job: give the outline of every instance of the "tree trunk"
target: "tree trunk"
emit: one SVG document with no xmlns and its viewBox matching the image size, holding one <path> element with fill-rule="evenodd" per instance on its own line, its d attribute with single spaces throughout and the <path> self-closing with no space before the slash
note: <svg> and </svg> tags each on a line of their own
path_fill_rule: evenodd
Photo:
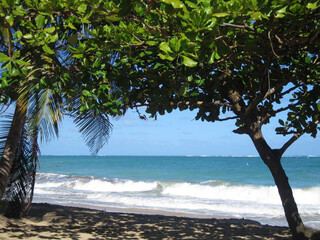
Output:
<svg viewBox="0 0 320 240">
<path fill-rule="evenodd" d="M 21 109 L 22 109 L 20 104 L 19 101 L 17 101 L 15 110 L 13 118 L 10 129 L 8 135 L 6 143 L 0 163 L 0 200 L 2 199 L 4 191 L 5 191 L 7 185 L 8 177 L 10 173 L 14 159 L 15 159 L 18 143 L 20 138 L 24 123 L 25 118 L 23 113 L 21 113 Z"/>
<path fill-rule="evenodd" d="M 294 239 L 309 239 L 309 234 L 300 216 L 293 194 L 292 189 L 289 183 L 288 178 L 281 164 L 280 159 L 276 157 L 273 164 L 267 164 L 271 172 L 278 190 L 282 203 L 287 221 L 290 229 L 292 233 Z"/>
<path fill-rule="evenodd" d="M 282 166 L 281 161 L 281 155 L 278 149 L 271 149 L 263 137 L 262 133 L 260 128 L 259 128 L 249 134 L 260 156 L 271 172 L 278 190 L 282 203 L 284 209 L 285 215 L 287 221 L 293 237 L 293 239 L 299 240 L 310 239 L 319 239 L 319 232 L 309 228 L 304 225 L 299 213 L 293 194 L 292 189 L 289 183 L 288 178 Z"/>
</svg>

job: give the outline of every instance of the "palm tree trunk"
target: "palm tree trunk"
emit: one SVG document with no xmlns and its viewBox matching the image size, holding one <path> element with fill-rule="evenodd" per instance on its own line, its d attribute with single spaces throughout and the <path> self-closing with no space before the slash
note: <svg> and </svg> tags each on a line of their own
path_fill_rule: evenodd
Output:
<svg viewBox="0 0 320 240">
<path fill-rule="evenodd" d="M 10 173 L 16 154 L 19 141 L 24 124 L 25 118 L 25 114 L 21 112 L 22 107 L 21 106 L 21 102 L 17 101 L 15 110 L 11 126 L 8 135 L 5 147 L 0 162 L 0 200 L 2 199 L 4 191 L 5 191 L 7 185 L 8 177 Z"/>
</svg>

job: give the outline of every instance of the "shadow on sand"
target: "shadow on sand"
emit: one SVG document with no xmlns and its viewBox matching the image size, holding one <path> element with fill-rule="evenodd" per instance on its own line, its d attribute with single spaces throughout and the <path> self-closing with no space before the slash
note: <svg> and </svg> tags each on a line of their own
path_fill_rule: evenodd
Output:
<svg viewBox="0 0 320 240">
<path fill-rule="evenodd" d="M 249 220 L 229 219 L 197 219 L 178 217 L 172 217 L 157 215 L 147 215 L 116 213 L 111 213 L 86 209 L 44 204 L 34 204 L 29 213 L 28 217 L 22 220 L 8 220 L 7 224 L 4 228 L 0 229 L 0 239 L 4 239 L 2 234 L 6 234 L 9 239 L 90 239 L 94 240 L 101 239 L 211 239 L 269 239 L 287 239 L 290 234 L 288 228 L 261 225 L 257 222 Z"/>
</svg>

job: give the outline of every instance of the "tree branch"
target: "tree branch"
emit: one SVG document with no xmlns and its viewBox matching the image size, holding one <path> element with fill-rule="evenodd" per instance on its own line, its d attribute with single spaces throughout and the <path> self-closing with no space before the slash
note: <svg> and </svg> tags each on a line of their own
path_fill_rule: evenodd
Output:
<svg viewBox="0 0 320 240">
<path fill-rule="evenodd" d="M 296 132 L 283 146 L 279 149 L 279 153 L 281 154 L 281 157 L 285 151 L 298 139 L 305 133 L 308 132 L 306 131 L 312 127 L 312 126 L 320 124 L 319 123 L 319 121 L 314 122 L 309 124 L 308 125 L 304 130 L 300 132 Z"/>
<path fill-rule="evenodd" d="M 274 48 L 271 37 L 271 31 L 268 32 L 268 36 L 270 43 L 271 49 L 274 55 L 275 55 L 279 60 L 280 56 L 276 54 Z"/>
<path fill-rule="evenodd" d="M 221 119 L 217 119 L 216 121 L 222 121 L 220 122 L 225 121 L 236 119 L 239 117 L 237 116 L 232 116 L 234 117 L 229 117 Z"/>
<path fill-rule="evenodd" d="M 272 94 L 273 93 L 275 92 L 276 88 L 274 87 L 270 89 L 263 95 L 264 96 L 260 95 L 256 96 L 256 97 L 248 106 L 245 111 L 245 115 L 249 115 L 250 113 L 253 109 L 254 108 L 262 101 Z"/>
<path fill-rule="evenodd" d="M 37 68 L 33 70 L 25 77 L 27 79 L 34 73 L 41 70 L 44 70 L 44 68 Z"/>
<path fill-rule="evenodd" d="M 180 101 L 176 102 L 171 102 L 167 104 L 156 104 L 146 103 L 142 104 L 126 105 L 126 108 L 131 108 L 131 109 L 140 107 L 157 106 L 177 106 L 175 107 L 184 106 L 195 106 L 216 107 L 221 106 L 232 107 L 232 105 L 226 102 L 217 101 L 213 102 L 194 101 Z"/>
<path fill-rule="evenodd" d="M 274 114 L 275 115 L 281 112 L 288 110 L 292 107 L 297 105 L 300 103 L 295 103 L 297 104 L 291 104 L 286 107 L 280 108 L 276 110 L 273 112 Z M 261 126 L 267 122 L 273 115 L 269 113 L 268 113 L 263 117 L 262 118 L 260 122 L 260 126 Z"/>
<path fill-rule="evenodd" d="M 275 114 L 288 110 L 292 107 L 295 106 L 299 105 L 299 103 L 295 103 L 297 104 L 291 104 L 285 107 L 281 108 L 278 109 L 274 111 Z"/>
<path fill-rule="evenodd" d="M 249 25 L 246 24 L 242 25 L 227 23 L 223 23 L 219 25 L 222 27 L 231 27 L 238 28 L 247 29 L 253 31 L 254 31 L 254 28 L 249 26 Z"/>
<path fill-rule="evenodd" d="M 136 35 L 132 33 L 131 35 L 137 40 L 141 43 L 144 43 L 146 41 L 143 41 L 136 36 Z"/>
<path fill-rule="evenodd" d="M 285 151 L 298 139 L 300 138 L 298 137 L 300 137 L 306 132 L 302 131 L 304 132 L 297 133 L 288 140 L 279 150 L 280 156 L 282 156 Z"/>
<path fill-rule="evenodd" d="M 298 88 L 303 86 L 306 84 L 301 84 L 303 85 L 296 85 L 291 88 L 290 88 L 287 90 L 281 93 L 281 96 L 283 96 Z"/>
<path fill-rule="evenodd" d="M 279 88 L 283 87 L 283 84 L 279 84 L 274 87 L 269 89 L 263 96 L 262 93 L 256 96 L 256 97 L 249 105 L 245 112 L 245 115 L 248 115 L 252 110 L 254 108 L 262 101 L 266 99 L 271 95 Z M 280 95 L 281 97 L 289 93 L 295 89 L 302 86 L 303 85 L 297 85 L 299 86 L 295 86 L 285 91 Z M 277 99 L 273 99 L 272 102 L 273 102 Z M 292 106 L 291 104 L 290 106 Z"/>
<path fill-rule="evenodd" d="M 145 22 L 145 19 L 142 20 L 136 16 L 132 14 L 131 13 L 131 17 L 134 17 L 132 18 L 143 24 L 148 28 L 156 31 L 160 33 L 161 33 L 161 30 L 158 28 L 150 25 Z"/>
</svg>

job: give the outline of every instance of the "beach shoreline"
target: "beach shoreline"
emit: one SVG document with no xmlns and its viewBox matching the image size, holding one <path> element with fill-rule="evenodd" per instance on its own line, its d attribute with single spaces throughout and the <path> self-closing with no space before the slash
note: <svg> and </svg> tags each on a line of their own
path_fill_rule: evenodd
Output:
<svg viewBox="0 0 320 240">
<path fill-rule="evenodd" d="M 28 215 L 24 218 L 19 220 L 2 218 L 0 220 L 0 239 L 71 239 L 271 239 L 290 239 L 290 233 L 288 228 L 275 226 L 263 225 L 255 221 L 244 219 L 198 218 L 187 216 L 170 216 L 164 215 L 159 212 L 149 212 L 148 214 L 134 213 L 120 213 L 115 209 L 108 211 L 103 211 L 77 207 L 55 205 L 44 203 L 34 203 Z"/>
</svg>

